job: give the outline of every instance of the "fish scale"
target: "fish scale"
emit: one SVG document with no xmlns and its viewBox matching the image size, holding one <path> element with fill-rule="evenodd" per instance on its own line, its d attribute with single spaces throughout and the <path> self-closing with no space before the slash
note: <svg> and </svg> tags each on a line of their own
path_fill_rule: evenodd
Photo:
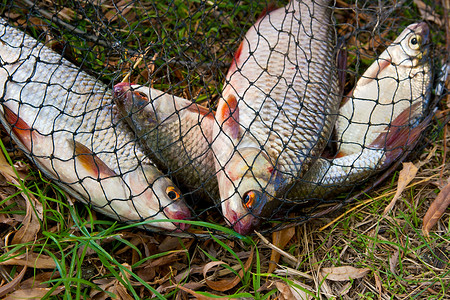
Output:
<svg viewBox="0 0 450 300">
<path fill-rule="evenodd" d="M 310 11 L 305 9 L 306 5 L 314 5 L 306 0 L 301 8 L 297 7 L 298 3 L 294 1 L 286 8 L 291 12 L 284 16 L 284 9 L 274 11 L 269 13 L 267 19 L 272 27 L 261 29 L 261 33 L 257 33 L 258 25 L 249 30 L 245 38 L 244 45 L 249 46 L 248 53 L 257 51 L 259 56 L 250 55 L 248 59 L 238 60 L 237 64 L 242 67 L 239 72 L 234 69 L 230 70 L 228 77 L 229 81 L 224 90 L 224 99 L 231 90 L 247 105 L 239 105 L 239 124 L 245 129 L 242 140 L 246 139 L 249 131 L 257 141 L 265 142 L 267 136 L 271 135 L 274 128 L 279 128 L 289 132 L 280 134 L 274 139 L 269 139 L 269 143 L 261 143 L 272 156 L 283 152 L 292 159 L 285 159 L 285 155 L 279 155 L 277 169 L 284 173 L 291 174 L 296 177 L 301 175 L 299 164 L 305 156 L 316 157 L 323 147 L 327 140 L 333 125 L 333 114 L 337 107 L 337 94 L 334 100 L 328 98 L 328 92 L 337 90 L 337 78 L 331 64 L 320 64 L 319 60 L 330 61 L 334 52 L 331 33 L 328 26 L 322 26 L 317 22 L 313 22 L 313 26 L 308 22 L 301 21 L 310 19 Z M 319 74 L 324 81 L 329 80 L 330 84 L 314 83 L 312 74 Z M 300 158 L 290 150 L 284 151 L 287 145 L 293 145 L 292 148 L 305 154 Z M 265 115 L 265 122 L 255 121 L 255 113 L 256 109 L 259 116 Z M 301 15 L 300 19 L 294 19 L 293 9 L 301 9 Z M 310 46 L 301 42 L 314 32 Z M 327 20 L 328 15 L 326 13 L 314 17 L 321 20 Z M 291 26 L 294 20 L 302 22 L 302 27 Z M 299 51 L 289 51 L 290 47 Z M 319 58 L 317 51 L 324 56 Z M 257 72 L 266 69 L 270 72 Z M 284 80 L 273 81 L 280 77 Z M 289 89 L 288 82 L 294 87 Z M 328 41 L 320 44 L 316 41 Z"/>
<path fill-rule="evenodd" d="M 219 102 L 216 115 L 217 123 L 214 128 L 213 151 L 217 157 L 216 166 L 223 211 L 228 223 L 241 233 L 245 233 L 258 223 L 257 217 L 270 215 L 280 199 L 286 197 L 286 190 L 308 171 L 309 167 L 321 154 L 329 138 L 335 121 L 340 100 L 335 59 L 334 31 L 332 27 L 331 10 L 328 6 L 328 1 L 301 1 L 291 0 L 287 6 L 269 12 L 258 20 L 249 30 L 241 43 L 226 77 L 222 96 Z M 251 202 L 251 208 L 246 205 Z"/>
<path fill-rule="evenodd" d="M 1 120 L 4 126 L 27 156 L 47 175 L 73 196 L 84 202 L 88 203 L 101 212 L 121 221 L 139 221 L 157 219 L 183 219 L 189 217 L 190 213 L 179 190 L 172 182 L 153 166 L 151 162 L 136 145 L 133 134 L 123 120 L 119 120 L 112 99 L 112 91 L 97 79 L 87 74 L 42 43 L 12 27 L 4 20 L 0 18 L 0 86 Z M 189 227 L 169 222 L 163 222 L 144 227 L 150 229 L 162 229 L 175 230 Z"/>
<path fill-rule="evenodd" d="M 152 88 L 124 83 L 120 83 L 114 87 L 116 103 L 123 115 L 135 132 L 137 137 L 145 147 L 152 160 L 163 168 L 167 168 L 170 173 L 182 184 L 193 191 L 200 197 L 207 197 L 218 201 L 218 188 L 214 170 L 214 158 L 209 146 L 211 139 L 214 120 L 212 112 L 188 100 L 159 91 Z"/>
</svg>

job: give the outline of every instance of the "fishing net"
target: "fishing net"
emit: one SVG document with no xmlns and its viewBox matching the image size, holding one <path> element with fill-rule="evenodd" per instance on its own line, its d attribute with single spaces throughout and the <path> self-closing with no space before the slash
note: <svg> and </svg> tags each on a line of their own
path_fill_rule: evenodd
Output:
<svg viewBox="0 0 450 300">
<path fill-rule="evenodd" d="M 221 99 L 229 68 L 241 42 L 260 16 L 278 7 L 284 7 L 288 2 L 242 1 L 100 1 L 23 1 L 3 1 L 0 7 L 1 15 L 9 25 L 36 39 L 65 59 L 38 59 L 41 50 L 22 49 L 26 43 L 16 42 L 13 47 L 20 58 L 20 65 L 34 58 L 34 65 L 48 63 L 51 75 L 40 74 L 34 66 L 19 81 L 10 68 L 10 58 L 5 58 L 6 52 L 1 51 L 3 93 L 1 97 L 4 115 L 9 108 L 14 113 L 2 121 L 11 125 L 7 132 L 17 135 L 23 132 L 20 107 L 30 108 L 38 119 L 46 115 L 45 109 L 60 97 L 65 104 L 57 109 L 57 117 L 42 121 L 46 130 L 40 135 L 53 138 L 52 153 L 37 153 L 40 141 L 32 138 L 32 151 L 24 152 L 51 178 L 71 194 L 100 211 L 120 221 L 131 222 L 150 222 L 143 227 L 152 230 L 151 219 L 183 218 L 171 212 L 163 197 L 178 198 L 178 189 L 155 191 L 162 188 L 154 182 L 164 175 L 148 178 L 145 166 L 153 164 L 171 179 L 183 195 L 190 214 L 186 219 L 211 222 L 225 225 L 221 199 L 217 189 L 216 174 L 225 168 L 219 163 L 214 165 L 206 177 L 200 170 L 208 159 L 207 154 L 197 155 L 189 153 L 193 147 L 190 140 L 201 135 L 210 150 L 214 139 L 210 138 L 208 129 L 199 128 L 204 119 L 211 120 Z M 436 108 L 441 109 L 448 94 L 442 81 L 442 66 L 448 62 L 445 40 L 444 8 L 437 1 L 335 1 L 330 3 L 332 24 L 331 37 L 333 63 L 325 61 L 339 75 L 340 87 L 329 92 L 340 99 L 330 117 L 334 126 L 341 107 L 352 98 L 352 90 L 380 54 L 411 24 L 426 20 L 431 43 L 425 58 L 430 67 L 431 81 L 420 85 L 420 114 L 401 124 L 392 126 L 393 120 L 383 124 L 385 132 L 392 132 L 388 137 L 397 140 L 393 136 L 409 136 L 403 144 L 389 145 L 386 136 L 378 141 L 383 158 L 391 151 L 396 153 L 393 161 L 383 165 L 380 158 L 371 166 L 360 163 L 363 151 L 370 146 L 362 139 L 353 161 L 339 166 L 340 148 L 345 143 L 334 129 L 324 135 L 326 140 L 318 142 L 318 155 L 303 154 L 307 163 L 297 172 L 284 173 L 276 162 L 279 156 L 271 157 L 273 168 L 292 183 L 283 187 L 283 193 L 272 195 L 277 201 L 264 215 L 248 210 L 262 224 L 261 231 L 270 231 L 321 216 L 344 205 L 374 186 L 387 170 L 394 170 L 405 156 L 415 149 L 419 151 L 437 135 L 446 116 L 429 121 Z M 129 82 L 152 88 L 158 95 L 150 97 L 142 92 L 132 94 L 144 101 L 162 99 L 171 103 L 176 96 L 194 103 L 190 113 L 199 115 L 191 126 L 197 128 L 190 132 L 183 112 L 189 108 L 175 108 L 170 117 L 181 127 L 165 131 L 157 125 L 146 133 L 134 132 L 129 120 L 134 112 L 118 114 L 112 98 L 114 86 L 122 82 Z M 325 182 L 327 173 L 316 170 L 321 167 L 327 170 L 337 166 L 346 169 L 338 181 Z M 144 182 L 136 192 L 131 179 L 106 184 L 105 179 L 130 177 L 136 171 Z M 74 66 L 75 76 L 58 83 L 59 66 Z M 26 104 L 34 92 L 26 92 L 35 81 L 42 104 Z M 248 171 L 245 175 L 257 177 L 255 160 L 247 159 L 242 154 Z M 276 118 L 267 127 L 277 132 L 273 136 L 293 136 L 292 131 L 282 132 L 275 124 Z M 240 205 L 248 205 L 247 193 L 241 193 L 237 185 L 232 186 L 233 194 L 239 193 Z M 296 113 L 295 109 L 274 104 L 272 109 L 280 114 Z M 167 231 L 180 228 L 186 233 L 202 231 L 196 227 L 186 230 L 184 226 L 176 224 Z M 4 132 L 2 139 L 10 151 L 17 149 Z M 89 163 L 95 175 L 82 173 L 79 168 Z M 269 152 L 264 141 L 258 140 L 261 156 Z M 164 194 L 142 203 L 138 203 L 147 194 Z M 114 195 L 114 186 L 125 185 L 124 194 Z M 410 117 L 414 99 L 404 99 Z M 120 166 L 125 156 L 132 161 L 132 166 Z M 223 124 L 213 119 L 212 124 L 224 133 Z M 39 122 L 28 122 L 28 136 Z M 75 118 L 78 122 L 72 131 L 66 124 Z M 274 88 L 265 101 L 278 97 Z M 250 136 L 252 128 L 243 128 L 243 122 L 239 128 Z M 364 173 L 356 179 L 349 178 L 352 173 Z M 103 162 L 113 173 L 103 172 Z M 171 153 L 180 157 L 174 165 Z M 142 206 L 154 206 L 149 214 Z M 74 174 L 57 174 L 62 170 L 68 170 Z M 366 101 L 378 104 L 377 100 L 369 97 Z M 290 129 L 301 125 L 301 119 L 296 125 L 287 125 Z M 65 139 L 61 145 L 54 141 L 58 138 Z M 310 74 L 311 78 L 320 78 L 321 74 Z M 236 145 L 232 152 L 240 152 L 240 146 Z M 97 182 L 97 186 L 89 186 L 89 180 Z M 430 131 L 427 140 L 419 138 Z M 118 141 L 103 139 L 111 135 Z M 282 143 L 286 151 L 292 144 Z M 59 157 L 61 167 L 57 167 L 55 161 Z M 268 193 L 265 186 L 261 186 L 262 193 Z M 15 91 L 12 83 L 21 84 Z M 258 33 L 264 40 L 264 29 Z M 106 126 L 98 118 L 106 118 Z M 47 168 L 41 159 L 48 159 Z M 23 148 L 24 141 L 16 138 Z"/>
</svg>

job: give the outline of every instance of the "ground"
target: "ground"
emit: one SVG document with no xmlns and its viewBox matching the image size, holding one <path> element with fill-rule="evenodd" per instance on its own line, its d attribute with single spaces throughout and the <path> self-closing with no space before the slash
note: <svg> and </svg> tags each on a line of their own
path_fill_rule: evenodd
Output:
<svg viewBox="0 0 450 300">
<path fill-rule="evenodd" d="M 16 147 L 3 129 L 1 133 L 0 190 L 0 296 L 9 299 L 69 298 L 118 299 L 148 298 L 173 299 L 226 299 L 230 298 L 267 299 L 449 299 L 450 279 L 450 216 L 448 212 L 450 167 L 448 117 L 450 102 L 447 91 L 439 98 L 432 124 L 414 151 L 381 184 L 341 208 L 309 221 L 271 233 L 242 237 L 217 221 L 220 217 L 219 210 L 204 210 L 192 225 L 206 234 L 199 238 L 173 236 L 150 232 L 114 221 L 78 202 L 45 177 Z M 266 6 L 244 1 L 234 2 L 177 2 L 170 4 L 132 1 L 74 2 L 65 6 L 47 1 L 32 3 L 26 0 L 1 4 L 1 15 L 10 19 L 13 25 L 24 24 L 28 13 L 27 33 L 52 42 L 52 48 L 83 69 L 108 84 L 122 80 L 127 72 L 133 82 L 151 83 L 154 87 L 198 102 L 213 108 L 220 92 L 224 76 L 241 37 Z M 410 23 L 425 19 L 429 23 L 434 46 L 434 74 L 448 55 L 448 1 L 436 2 L 417 1 L 383 2 L 383 11 L 368 2 L 355 4 L 350 1 L 336 1 L 335 16 L 338 37 L 344 35 L 349 53 L 347 64 L 346 92 L 353 86 L 356 74 L 360 74 L 398 33 Z M 52 16 L 60 20 L 47 27 Z M 364 189 L 359 185 L 352 195 Z M 392 209 L 385 211 L 394 198 Z M 344 200 L 351 195 L 339 195 Z"/>
</svg>

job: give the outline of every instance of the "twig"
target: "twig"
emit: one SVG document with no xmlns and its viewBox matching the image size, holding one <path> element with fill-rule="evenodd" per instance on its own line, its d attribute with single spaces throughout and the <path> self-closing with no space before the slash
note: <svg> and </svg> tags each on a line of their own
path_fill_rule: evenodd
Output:
<svg viewBox="0 0 450 300">
<path fill-rule="evenodd" d="M 300 263 L 299 262 L 298 259 L 281 249 L 271 243 L 262 235 L 259 232 L 255 231 L 254 231 L 255 233 L 261 240 L 264 244 L 273 250 L 279 253 L 283 256 L 284 256 L 288 259 L 296 264 Z"/>
</svg>

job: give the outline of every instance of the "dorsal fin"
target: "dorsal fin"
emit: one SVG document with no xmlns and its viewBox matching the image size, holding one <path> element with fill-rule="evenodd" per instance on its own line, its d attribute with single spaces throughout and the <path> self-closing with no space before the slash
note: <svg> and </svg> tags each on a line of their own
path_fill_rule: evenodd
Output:
<svg viewBox="0 0 450 300">
<path fill-rule="evenodd" d="M 100 159 L 89 149 L 84 145 L 76 141 L 73 141 L 75 155 L 75 159 L 80 162 L 83 167 L 96 178 L 106 178 L 116 176 L 115 172 L 113 171 Z"/>
</svg>

